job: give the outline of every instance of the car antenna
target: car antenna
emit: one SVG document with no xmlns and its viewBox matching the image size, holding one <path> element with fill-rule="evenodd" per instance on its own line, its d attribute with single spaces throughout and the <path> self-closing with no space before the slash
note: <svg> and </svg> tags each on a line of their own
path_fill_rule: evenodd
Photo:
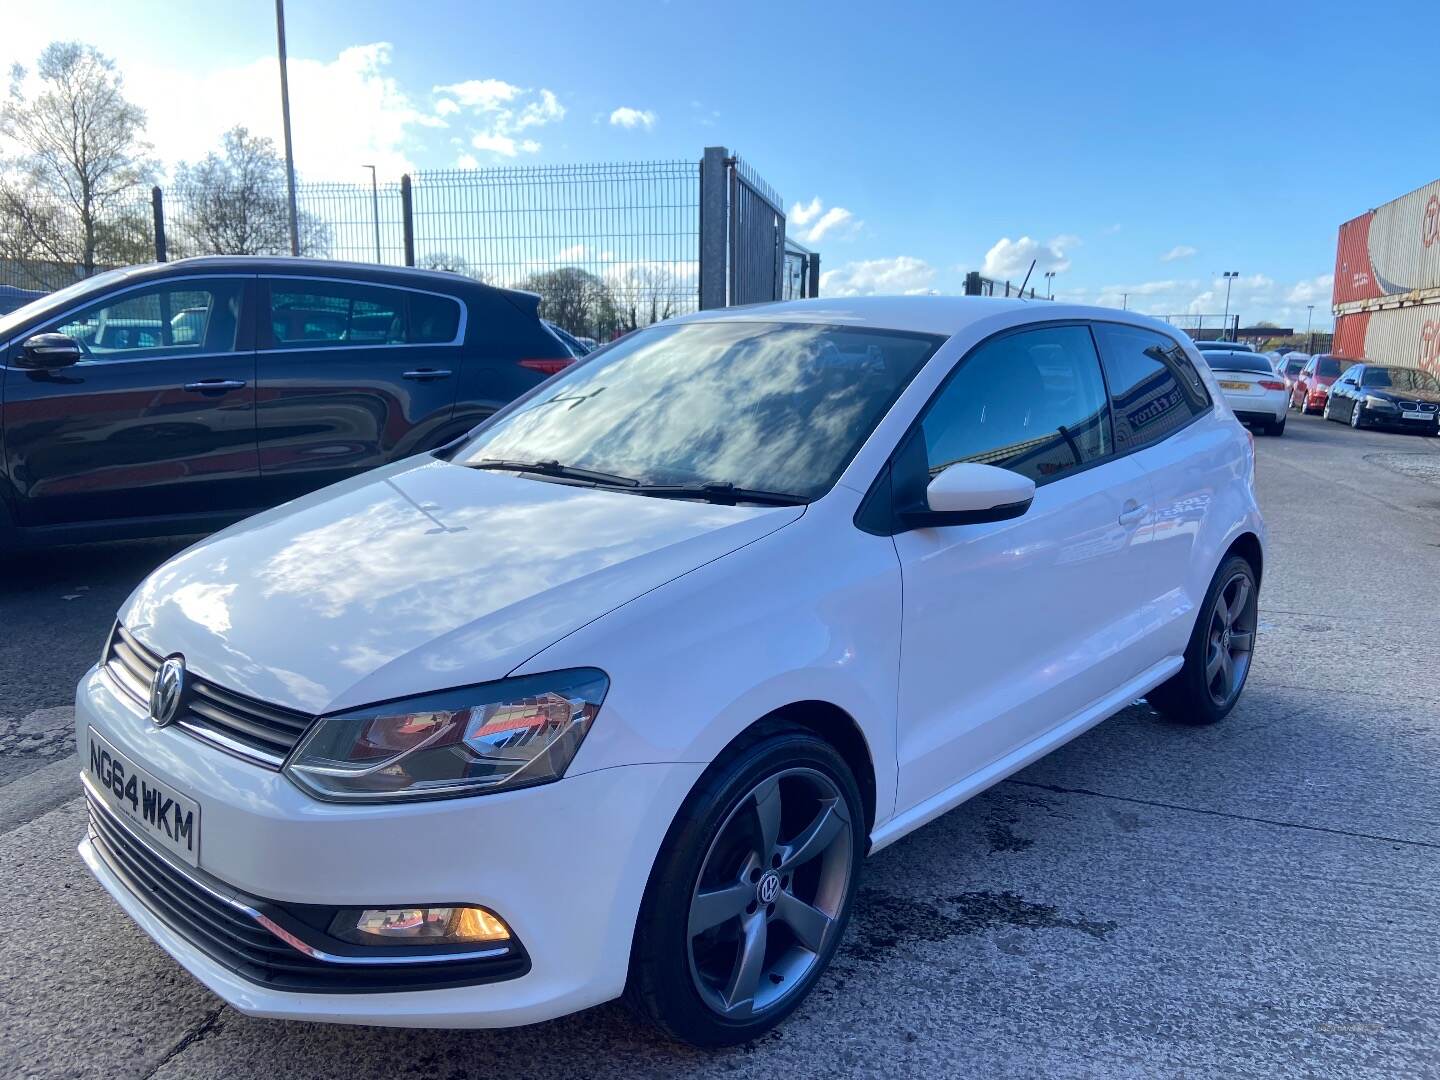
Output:
<svg viewBox="0 0 1440 1080">
<path fill-rule="evenodd" d="M 1033 258 L 1030 266 L 1020 288 L 1019 297 L 1024 300 L 1024 290 L 1036 265 L 1037 260 Z"/>
</svg>

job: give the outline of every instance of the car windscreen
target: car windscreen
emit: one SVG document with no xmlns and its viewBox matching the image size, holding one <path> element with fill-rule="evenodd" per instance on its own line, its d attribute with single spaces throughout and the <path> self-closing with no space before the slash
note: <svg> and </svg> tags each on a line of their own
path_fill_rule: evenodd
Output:
<svg viewBox="0 0 1440 1080">
<path fill-rule="evenodd" d="M 634 334 L 580 362 L 490 421 L 450 458 L 458 464 L 498 461 L 551 462 L 661 485 L 728 484 L 816 499 L 831 487 L 865 439 L 944 338 L 928 334 L 812 324 L 727 320 L 652 327 Z"/>
<path fill-rule="evenodd" d="M 1362 385 L 1368 387 L 1386 387 L 1399 391 L 1440 392 L 1440 380 L 1430 373 L 1410 368 L 1367 368 L 1364 373 Z"/>
<path fill-rule="evenodd" d="M 1266 358 L 1259 354 L 1239 352 L 1220 352 L 1209 350 L 1202 354 L 1213 371 L 1249 372 L 1265 374 L 1274 374 Z"/>
<path fill-rule="evenodd" d="M 1286 361 L 1284 370 L 1286 374 L 1291 376 L 1298 375 L 1303 369 L 1306 363 L 1305 359 L 1294 359 Z"/>
</svg>

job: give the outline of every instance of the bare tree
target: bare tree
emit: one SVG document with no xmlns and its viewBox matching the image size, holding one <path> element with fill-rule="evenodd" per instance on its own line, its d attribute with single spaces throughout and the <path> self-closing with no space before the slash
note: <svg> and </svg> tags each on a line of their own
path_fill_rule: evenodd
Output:
<svg viewBox="0 0 1440 1080">
<path fill-rule="evenodd" d="M 626 298 L 621 316 L 621 328 L 627 332 L 668 319 L 679 312 L 683 293 L 675 273 L 667 266 L 655 264 L 633 266 L 616 284 L 616 288 Z"/>
<path fill-rule="evenodd" d="M 462 274 L 486 283 L 489 279 L 486 274 L 473 266 L 463 255 L 442 251 L 434 251 L 421 256 L 418 261 L 418 266 L 425 269 L 440 270 Z"/>
<path fill-rule="evenodd" d="M 288 207 L 283 162 L 270 138 L 254 135 L 239 125 L 224 134 L 221 154 L 211 153 L 193 167 L 182 163 L 176 169 L 174 231 L 182 254 L 289 254 Z M 328 229 L 312 215 L 302 211 L 299 215 L 300 250 L 303 255 L 323 255 L 329 248 Z"/>
<path fill-rule="evenodd" d="M 41 53 L 37 69 L 39 87 L 32 97 L 25 93 L 27 71 L 20 65 L 12 66 L 8 99 L 0 107 L 0 134 L 20 148 L 17 156 L 0 161 L 0 203 L 6 228 L 19 231 L 4 244 L 29 249 L 33 258 L 76 265 L 87 276 L 104 262 L 132 261 L 135 221 L 119 222 L 118 217 L 136 218 L 143 191 L 156 170 L 143 135 L 145 112 L 124 98 L 122 80 L 112 61 L 91 47 L 74 42 L 53 42 Z"/>
</svg>

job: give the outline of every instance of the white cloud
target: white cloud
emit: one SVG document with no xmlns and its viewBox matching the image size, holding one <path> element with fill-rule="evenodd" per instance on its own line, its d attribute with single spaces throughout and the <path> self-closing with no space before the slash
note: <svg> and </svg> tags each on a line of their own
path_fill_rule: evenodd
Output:
<svg viewBox="0 0 1440 1080">
<path fill-rule="evenodd" d="M 1029 271 L 1032 260 L 1036 263 L 1033 277 L 1050 270 L 1060 273 L 1070 268 L 1069 249 L 1079 245 L 1080 239 L 1066 233 L 1042 244 L 1028 236 L 1022 236 L 1016 241 L 1004 236 L 987 251 L 981 272 L 992 279 L 1018 281 Z"/>
<path fill-rule="evenodd" d="M 1299 282 L 1291 288 L 1286 297 L 1287 303 L 1299 305 L 1319 304 L 1323 303 L 1328 306 L 1333 297 L 1334 273 L 1325 273 Z"/>
<path fill-rule="evenodd" d="M 383 42 L 348 47 L 330 60 L 291 55 L 288 66 L 296 170 L 306 179 L 357 179 L 364 164 L 375 164 L 383 177 L 414 169 L 409 155 L 421 130 L 443 124 L 444 120 L 416 104 L 389 73 L 392 46 Z M 267 56 L 239 66 L 184 70 L 159 62 L 121 63 L 127 97 L 147 111 L 147 136 L 161 161 L 168 166 L 180 160 L 196 161 L 219 148 L 224 132 L 238 124 L 283 145 L 276 59 Z"/>
<path fill-rule="evenodd" d="M 1266 321 L 1292 326 L 1304 326 L 1308 304 L 1316 304 L 1316 327 L 1321 326 L 1322 311 L 1328 322 L 1329 300 L 1334 275 L 1322 274 L 1286 285 L 1261 272 L 1236 278 L 1230 282 L 1229 309 L 1232 315 L 1238 314 L 1243 325 Z M 1223 276 L 1211 279 L 1171 279 L 1103 286 L 1091 302 L 1102 306 L 1115 307 L 1126 305 L 1132 310 L 1154 315 L 1215 316 L 1224 314 L 1226 302 L 1226 280 Z"/>
<path fill-rule="evenodd" d="M 850 210 L 837 206 L 826 209 L 820 197 L 814 196 L 808 204 L 797 202 L 791 208 L 787 217 L 787 229 L 798 241 L 808 244 L 818 244 L 827 234 L 852 235 L 863 225 Z"/>
<path fill-rule="evenodd" d="M 851 262 L 839 268 L 821 271 L 821 296 L 844 296 L 903 293 L 928 293 L 936 274 L 935 268 L 922 259 L 910 256 L 897 257 Z"/>
<path fill-rule="evenodd" d="M 631 129 L 639 127 L 649 130 L 653 128 L 657 119 L 656 114 L 650 110 L 640 110 L 629 107 L 618 107 L 610 113 L 609 120 L 610 125 Z"/>
<path fill-rule="evenodd" d="M 1170 262 L 1191 257 L 1197 254 L 1197 249 L 1192 246 L 1183 245 L 1177 245 L 1164 254 L 1160 256 L 1160 261 L 1165 262 Z"/>
<path fill-rule="evenodd" d="M 520 133 L 562 120 L 567 112 L 556 95 L 549 89 L 532 90 L 519 87 L 499 79 L 474 79 L 452 84 L 435 86 L 432 91 L 437 97 L 434 109 L 442 124 L 453 122 L 468 127 L 468 146 L 474 149 L 508 158 L 539 152 L 542 143 L 532 137 L 520 138 Z M 463 162 L 477 160 L 466 153 L 460 160 L 461 167 L 474 167 Z"/>
</svg>

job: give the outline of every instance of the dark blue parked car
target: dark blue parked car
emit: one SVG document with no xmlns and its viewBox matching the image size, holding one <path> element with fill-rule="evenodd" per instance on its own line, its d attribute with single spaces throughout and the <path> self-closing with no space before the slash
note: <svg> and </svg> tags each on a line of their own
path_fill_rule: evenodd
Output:
<svg viewBox="0 0 1440 1080">
<path fill-rule="evenodd" d="M 206 257 L 103 273 L 0 316 L 0 446 L 0 547 L 66 541 L 204 532 L 312 489 L 452 440 L 574 359 L 540 322 L 535 295 L 485 285 L 456 274 L 292 258 Z"/>
</svg>

